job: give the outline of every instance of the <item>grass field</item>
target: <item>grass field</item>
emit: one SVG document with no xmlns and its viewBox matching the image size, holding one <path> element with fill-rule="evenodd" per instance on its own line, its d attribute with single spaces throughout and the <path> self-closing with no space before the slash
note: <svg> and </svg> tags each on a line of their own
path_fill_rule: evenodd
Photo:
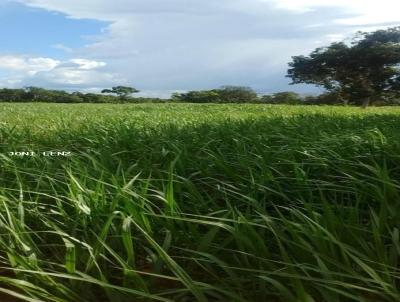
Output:
<svg viewBox="0 0 400 302">
<path fill-rule="evenodd" d="M 0 104 L 0 291 L 4 295 L 1 301 L 14 297 L 27 301 L 116 301 L 254 301 L 291 302 L 400 301 L 400 109 L 392 107 L 367 109 L 336 107 L 245 105 L 201 105 L 177 104 L 122 105 Z M 70 156 L 43 156 L 48 151 L 72 152 Z M 9 152 L 35 152 L 34 156 L 12 156 Z"/>
</svg>

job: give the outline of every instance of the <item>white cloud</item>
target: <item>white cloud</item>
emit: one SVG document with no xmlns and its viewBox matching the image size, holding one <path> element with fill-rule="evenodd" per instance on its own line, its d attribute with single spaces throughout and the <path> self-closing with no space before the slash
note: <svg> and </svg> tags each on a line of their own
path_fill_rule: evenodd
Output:
<svg viewBox="0 0 400 302">
<path fill-rule="evenodd" d="M 73 49 L 70 47 L 68 47 L 62 44 L 63 43 L 60 43 L 52 45 L 52 48 L 61 50 L 67 53 L 69 53 L 73 52 Z"/>
<path fill-rule="evenodd" d="M 0 56 L 0 69 L 7 70 L 16 71 L 29 74 L 30 75 L 34 75 L 41 71 L 49 71 L 53 69 L 60 64 L 60 61 L 49 58 L 37 57 L 32 58 L 20 56 Z"/>
<path fill-rule="evenodd" d="M 102 84 L 106 84 L 114 82 L 115 76 L 111 74 L 105 73 L 100 72 L 92 70 L 85 70 L 61 67 L 62 68 L 57 68 L 50 72 L 44 73 L 40 73 L 37 78 L 33 79 L 37 82 L 46 82 L 51 85 L 71 87 L 78 87 L 90 85 L 90 86 Z"/>
<path fill-rule="evenodd" d="M 343 40 L 345 37 L 345 35 L 341 33 L 337 33 L 339 34 L 330 34 L 326 35 L 326 37 L 329 41 L 333 42 Z"/>
<path fill-rule="evenodd" d="M 116 80 L 124 82 L 125 81 L 116 75 L 98 70 L 107 64 L 103 62 L 78 58 L 62 61 L 57 60 L 50 58 L 6 55 L 0 57 L 0 71 L 6 72 L 7 76 L 3 77 L 0 83 L 7 86 L 29 86 L 33 85 L 58 86 L 58 87 L 65 86 L 83 86 L 100 84 L 105 85 L 111 83 L 115 83 Z"/>
<path fill-rule="evenodd" d="M 106 63 L 104 62 L 100 62 L 91 60 L 83 59 L 72 59 L 69 61 L 78 65 L 78 67 L 77 68 L 81 70 L 90 70 L 106 66 Z"/>
<path fill-rule="evenodd" d="M 275 1 L 278 8 L 291 10 L 299 12 L 305 12 L 315 10 L 324 7 L 337 7 L 342 8 L 345 13 L 353 14 L 357 16 L 347 17 L 339 17 L 335 22 L 348 25 L 363 25 L 385 23 L 400 22 L 400 17 L 398 13 L 400 10 L 400 2 L 397 0 L 381 0 L 379 1 L 373 0 L 297 0 L 261 0 L 266 2 Z"/>
</svg>

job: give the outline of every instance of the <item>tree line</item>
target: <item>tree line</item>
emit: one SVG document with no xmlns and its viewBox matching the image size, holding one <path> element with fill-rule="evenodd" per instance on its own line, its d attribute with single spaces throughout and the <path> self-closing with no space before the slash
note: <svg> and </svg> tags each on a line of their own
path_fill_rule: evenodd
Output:
<svg viewBox="0 0 400 302">
<path fill-rule="evenodd" d="M 136 90 L 132 91 L 133 88 L 121 86 L 113 87 L 114 91 L 106 89 L 101 93 L 95 93 L 69 92 L 62 90 L 51 90 L 38 87 L 28 87 L 17 89 L 12 89 L 6 88 L 0 89 L 0 102 L 35 102 L 58 103 L 121 103 L 130 102 L 134 103 L 151 102 L 163 102 L 164 100 L 159 98 L 131 97 L 132 92 L 139 92 Z"/>
<path fill-rule="evenodd" d="M 257 103 L 280 104 L 300 104 L 305 103 L 307 99 L 296 93 L 292 92 L 281 92 L 269 95 L 265 95 L 259 96 L 254 90 L 249 87 L 235 86 L 224 86 L 217 89 L 207 90 L 191 91 L 183 93 L 173 93 L 169 99 L 134 97 L 133 94 L 140 91 L 132 87 L 122 86 L 117 86 L 110 89 L 104 89 L 99 93 L 90 93 L 74 92 L 70 93 L 62 90 L 52 90 L 36 87 L 27 87 L 19 89 L 12 89 L 6 88 L 0 89 L 0 102 L 37 102 L 60 103 L 144 103 L 148 102 L 153 103 L 167 102 L 182 103 Z"/>
<path fill-rule="evenodd" d="M 287 91 L 261 95 L 257 94 L 254 90 L 249 87 L 235 86 L 224 86 L 220 88 L 208 90 L 197 90 L 180 93 L 173 93 L 169 99 L 142 97 L 135 97 L 128 93 L 111 94 L 117 88 L 108 89 L 104 89 L 102 94 L 98 93 L 67 92 L 62 90 L 52 90 L 36 87 L 28 87 L 20 89 L 12 89 L 6 88 L 0 89 L 0 102 L 20 103 L 27 102 L 66 103 L 243 103 L 266 104 L 308 105 L 359 105 L 358 100 L 349 100 L 343 101 L 336 91 L 328 92 L 318 95 L 302 95 L 295 92 Z M 385 97 L 373 102 L 374 105 L 400 105 L 400 97 Z M 123 89 L 129 90 L 135 88 L 125 87 Z"/>
<path fill-rule="evenodd" d="M 383 30 L 379 30 L 372 32 L 358 32 L 351 43 L 336 42 L 326 47 L 317 48 L 308 56 L 301 55 L 292 57 L 286 77 L 291 78 L 293 84 L 311 84 L 325 88 L 326 92 L 318 96 L 302 96 L 293 92 L 280 92 L 261 96 L 249 87 L 233 86 L 224 86 L 217 89 L 173 93 L 169 99 L 134 97 L 132 96 L 140 91 L 132 87 L 118 86 L 102 90 L 101 94 L 76 92 L 71 93 L 61 90 L 51 90 L 35 87 L 28 87 L 21 89 L 0 89 L 0 102 L 42 102 L 65 103 L 131 103 L 154 102 L 221 103 L 254 103 L 277 104 L 298 104 L 359 105 L 366 108 L 369 104 L 380 105 L 400 105 L 400 27 L 394 27 Z"/>
</svg>

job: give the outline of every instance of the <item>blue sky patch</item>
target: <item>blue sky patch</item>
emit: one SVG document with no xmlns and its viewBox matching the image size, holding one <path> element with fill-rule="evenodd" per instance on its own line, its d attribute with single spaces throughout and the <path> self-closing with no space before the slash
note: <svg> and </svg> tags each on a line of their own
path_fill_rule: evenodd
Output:
<svg viewBox="0 0 400 302">
<path fill-rule="evenodd" d="M 1 40 L 0 53 L 26 54 L 55 57 L 63 59 L 65 51 L 60 48 L 54 47 L 54 45 L 63 45 L 68 48 L 76 49 L 89 43 L 87 37 L 101 34 L 102 28 L 106 27 L 108 23 L 95 20 L 81 19 L 72 19 L 60 13 L 46 11 L 46 10 L 28 7 L 21 4 L 10 2 L 0 4 L 0 32 Z"/>
</svg>

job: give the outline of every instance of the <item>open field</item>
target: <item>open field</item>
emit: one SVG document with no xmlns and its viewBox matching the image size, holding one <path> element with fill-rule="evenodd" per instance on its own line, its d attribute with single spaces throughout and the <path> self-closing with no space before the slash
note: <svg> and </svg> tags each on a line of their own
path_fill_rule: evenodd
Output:
<svg viewBox="0 0 400 302">
<path fill-rule="evenodd" d="M 300 106 L 157 104 L 139 105 L 122 105 L 0 104 L 0 293 L 30 301 L 116 301 L 272 301 L 287 302 L 400 301 L 400 109 L 392 107 L 361 109 L 357 108 Z M 71 156 L 48 156 L 50 151 L 71 152 Z M 34 152 L 35 156 L 12 156 L 8 152 L 29 152 Z"/>
</svg>

